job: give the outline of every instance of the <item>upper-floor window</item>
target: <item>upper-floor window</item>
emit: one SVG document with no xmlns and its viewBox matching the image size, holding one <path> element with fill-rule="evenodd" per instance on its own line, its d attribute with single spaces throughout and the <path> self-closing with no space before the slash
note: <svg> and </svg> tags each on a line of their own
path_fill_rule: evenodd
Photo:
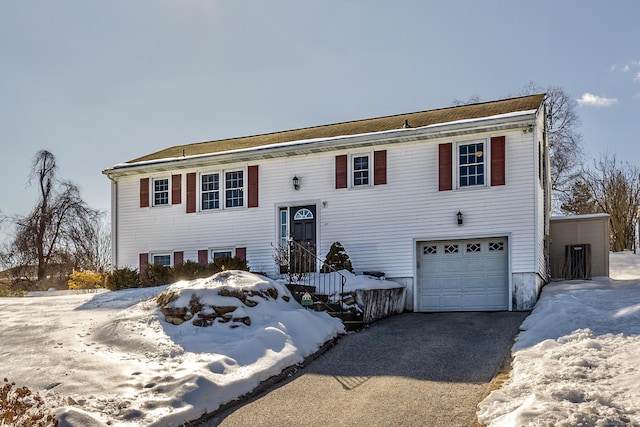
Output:
<svg viewBox="0 0 640 427">
<path fill-rule="evenodd" d="M 153 180 L 153 206 L 160 206 L 169 204 L 169 178 L 157 178 Z"/>
<path fill-rule="evenodd" d="M 370 186 L 370 157 L 367 153 L 367 155 L 356 155 L 352 156 L 352 187 L 365 186 Z"/>
<path fill-rule="evenodd" d="M 245 206 L 245 183 L 243 170 L 238 170 L 234 171 L 225 171 L 206 173 L 200 174 L 200 210 L 203 211 L 241 207 Z"/>
<path fill-rule="evenodd" d="M 244 205 L 244 186 L 243 171 L 225 172 L 225 198 L 226 202 L 225 206 L 228 208 L 235 207 L 240 207 Z"/>
<path fill-rule="evenodd" d="M 209 174 L 201 174 L 201 210 L 219 209 L 220 205 L 220 191 L 219 173 L 213 173 Z"/>
<path fill-rule="evenodd" d="M 462 144 L 458 145 L 458 182 L 460 188 L 475 186 L 484 186 L 486 181 L 485 176 L 485 154 L 483 141 L 478 143 Z"/>
</svg>

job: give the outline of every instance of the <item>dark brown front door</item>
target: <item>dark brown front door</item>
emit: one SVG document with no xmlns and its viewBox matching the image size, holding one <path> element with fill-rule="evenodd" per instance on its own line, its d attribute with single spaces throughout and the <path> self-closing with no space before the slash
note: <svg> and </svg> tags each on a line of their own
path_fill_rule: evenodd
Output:
<svg viewBox="0 0 640 427">
<path fill-rule="evenodd" d="M 293 267 L 295 272 L 308 272 L 315 271 L 316 239 L 316 207 L 313 205 L 306 206 L 290 207 L 290 214 L 291 234 L 293 241 L 297 244 L 292 248 Z"/>
</svg>

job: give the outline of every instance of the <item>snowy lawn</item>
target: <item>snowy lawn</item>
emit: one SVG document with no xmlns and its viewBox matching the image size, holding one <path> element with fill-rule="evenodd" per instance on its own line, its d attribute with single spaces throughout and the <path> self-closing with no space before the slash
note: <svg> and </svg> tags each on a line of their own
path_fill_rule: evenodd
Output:
<svg viewBox="0 0 640 427">
<path fill-rule="evenodd" d="M 541 297 L 532 313 L 523 323 L 512 352 L 514 358 L 511 379 L 499 390 L 494 391 L 479 405 L 478 422 L 491 426 L 640 426 L 640 256 L 629 253 L 611 253 L 610 262 L 611 278 L 596 278 L 591 281 L 568 281 L 551 283 L 544 288 Z"/>
<path fill-rule="evenodd" d="M 251 391 L 261 382 L 302 361 L 329 340 L 344 332 L 343 323 L 327 314 L 307 310 L 298 304 L 284 286 L 260 276 L 236 271 L 224 272 L 206 279 L 177 283 L 169 286 L 77 295 L 66 292 L 45 293 L 41 296 L 18 298 L 0 298 L 0 376 L 39 393 L 56 410 L 61 426 L 171 426 L 195 419 Z M 165 307 L 189 320 L 178 325 L 167 322 L 154 298 L 166 290 Z M 195 319 L 209 319 L 211 326 L 204 327 L 192 325 Z M 198 304 L 191 303 L 195 294 Z"/>
</svg>

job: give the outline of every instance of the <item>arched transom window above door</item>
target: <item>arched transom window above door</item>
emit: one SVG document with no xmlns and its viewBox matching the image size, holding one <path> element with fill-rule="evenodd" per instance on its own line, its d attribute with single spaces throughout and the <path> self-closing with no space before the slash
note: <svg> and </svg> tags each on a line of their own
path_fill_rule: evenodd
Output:
<svg viewBox="0 0 640 427">
<path fill-rule="evenodd" d="M 297 211 L 294 216 L 294 220 L 298 220 L 313 219 L 314 217 L 313 213 L 308 209 L 306 208 L 302 208 Z"/>
</svg>

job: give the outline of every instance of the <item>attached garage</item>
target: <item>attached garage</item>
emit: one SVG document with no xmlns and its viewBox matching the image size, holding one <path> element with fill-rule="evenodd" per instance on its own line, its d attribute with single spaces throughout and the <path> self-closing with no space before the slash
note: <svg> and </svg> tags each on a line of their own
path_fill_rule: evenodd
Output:
<svg viewBox="0 0 640 427">
<path fill-rule="evenodd" d="M 491 238 L 424 242 L 418 242 L 417 247 L 418 272 L 417 311 L 425 312 L 434 311 L 492 311 L 509 310 L 509 260 L 508 239 L 504 237 Z"/>
</svg>

